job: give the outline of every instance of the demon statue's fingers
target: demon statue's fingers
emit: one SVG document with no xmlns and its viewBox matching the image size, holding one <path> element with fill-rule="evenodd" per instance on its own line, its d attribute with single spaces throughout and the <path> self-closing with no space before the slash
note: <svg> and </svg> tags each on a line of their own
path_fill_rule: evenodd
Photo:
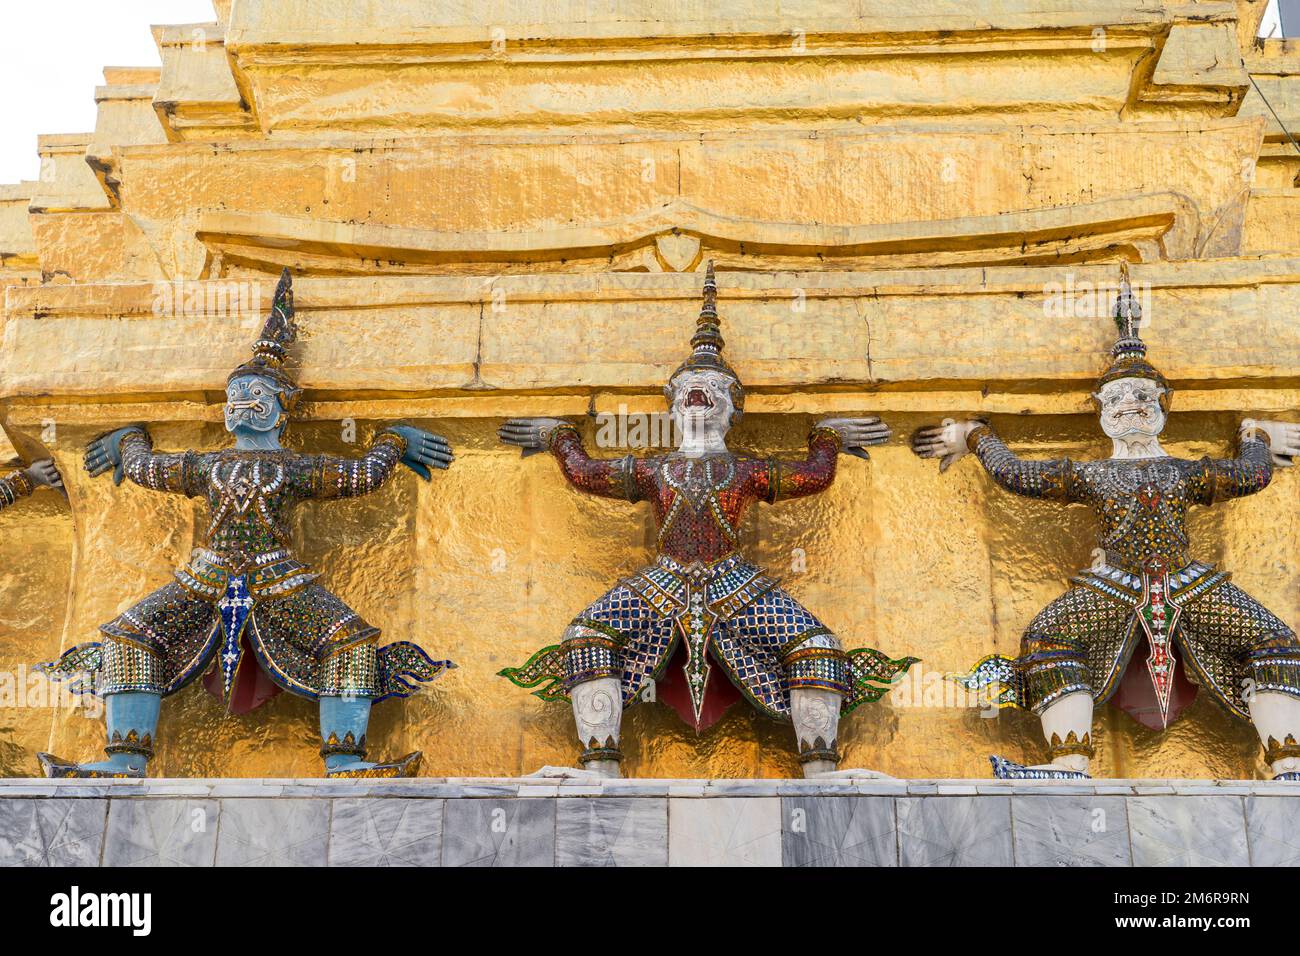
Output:
<svg viewBox="0 0 1300 956">
<path fill-rule="evenodd" d="M 1300 454 L 1300 425 L 1286 422 L 1268 420 L 1246 419 L 1241 423 L 1240 436 L 1242 440 L 1267 440 L 1274 464 L 1281 467 L 1293 466 L 1295 457 Z"/>
<path fill-rule="evenodd" d="M 438 436 L 430 436 L 431 440 L 424 441 L 420 447 L 420 458 L 435 467 L 446 469 L 454 462 L 454 454 L 448 444 L 443 440 L 438 439 Z"/>
<path fill-rule="evenodd" d="M 34 486 L 44 486 L 58 489 L 63 487 L 61 476 L 56 466 L 52 460 L 46 459 L 33 463 L 29 468 L 25 469 L 25 474 Z"/>
<path fill-rule="evenodd" d="M 426 451 L 437 456 L 454 457 L 454 452 L 449 442 L 441 436 L 433 434 L 427 434 L 423 439 L 423 444 Z"/>
<path fill-rule="evenodd" d="M 107 470 L 110 466 L 106 455 L 100 450 L 91 447 L 87 452 L 84 459 L 84 466 L 89 474 L 93 477 L 95 477 Z"/>
<path fill-rule="evenodd" d="M 430 468 L 446 469 L 450 467 L 454 459 L 451 447 L 445 438 L 416 427 L 408 425 L 393 425 L 387 430 L 403 439 L 406 444 L 406 449 L 401 459 L 401 463 L 426 481 L 431 479 Z"/>
<path fill-rule="evenodd" d="M 143 426 L 134 425 L 118 429 L 93 440 L 88 444 L 85 459 L 85 466 L 90 476 L 95 477 L 110 470 L 114 470 L 114 483 L 120 485 L 124 477 L 121 450 L 122 440 L 129 434 L 135 432 L 144 433 Z"/>
<path fill-rule="evenodd" d="M 869 457 L 864 448 L 875 445 L 881 445 L 887 443 L 893 435 L 889 426 L 876 417 L 862 418 L 833 418 L 825 419 L 817 423 L 817 427 L 834 430 L 841 439 L 844 453 L 865 459 Z"/>
<path fill-rule="evenodd" d="M 522 448 L 526 452 L 543 450 L 547 448 L 555 429 L 570 423 L 560 419 L 546 418 L 518 418 L 507 420 L 498 431 L 499 439 L 504 443 Z"/>
<path fill-rule="evenodd" d="M 92 477 L 97 476 L 112 467 L 115 463 L 109 452 L 106 443 L 107 436 L 89 442 L 84 458 L 85 467 Z"/>
<path fill-rule="evenodd" d="M 979 423 L 974 421 L 957 422 L 951 419 L 944 419 L 940 425 L 923 427 L 912 435 L 912 450 L 921 458 L 940 458 L 940 473 L 944 472 L 968 452 L 967 443 L 968 436 Z"/>
</svg>

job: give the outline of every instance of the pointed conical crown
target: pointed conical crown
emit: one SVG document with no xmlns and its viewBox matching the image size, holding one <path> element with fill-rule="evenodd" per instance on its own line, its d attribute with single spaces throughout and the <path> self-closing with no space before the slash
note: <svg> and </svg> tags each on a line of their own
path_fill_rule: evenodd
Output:
<svg viewBox="0 0 1300 956">
<path fill-rule="evenodd" d="M 1140 335 L 1142 320 L 1141 306 L 1131 287 L 1127 263 L 1122 263 L 1120 289 L 1117 296 L 1113 316 L 1117 328 L 1118 336 L 1111 350 L 1112 363 L 1099 380 L 1098 389 L 1111 381 L 1123 378 L 1143 378 L 1156 382 L 1164 391 L 1160 402 L 1167 410 L 1171 391 L 1165 378 L 1146 358 L 1147 348 Z"/>
<path fill-rule="evenodd" d="M 696 330 L 691 339 L 692 354 L 674 372 L 673 377 L 686 370 L 717 370 L 729 375 L 739 383 L 739 377 L 722 356 L 725 343 L 722 337 L 717 309 L 717 288 L 712 259 L 707 263 L 703 292 L 703 304 L 696 322 Z"/>
<path fill-rule="evenodd" d="M 285 267 L 275 290 L 271 312 L 264 324 L 258 339 L 253 343 L 251 359 L 234 370 L 228 378 L 228 382 L 240 376 L 258 375 L 276 382 L 282 389 L 282 403 L 287 411 L 296 403 L 301 391 L 294 380 L 284 369 L 289 347 L 298 339 L 293 297 L 292 280 L 289 270 Z"/>
</svg>

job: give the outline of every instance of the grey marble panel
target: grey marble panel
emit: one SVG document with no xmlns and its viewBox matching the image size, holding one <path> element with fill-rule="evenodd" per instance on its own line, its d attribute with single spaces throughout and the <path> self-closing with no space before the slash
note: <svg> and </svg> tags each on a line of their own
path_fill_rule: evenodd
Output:
<svg viewBox="0 0 1300 956">
<path fill-rule="evenodd" d="M 1245 798 L 1245 808 L 1251 863 L 1256 866 L 1300 866 L 1300 795 L 1295 797 L 1277 796 L 1254 796 Z"/>
<path fill-rule="evenodd" d="M 148 799 L 115 799 L 110 802 L 107 834 L 103 857 L 105 866 L 170 866 L 211 867 L 215 860 L 219 822 L 220 803 L 214 800 Z"/>
<path fill-rule="evenodd" d="M 330 801 L 321 799 L 279 798 L 228 798 L 223 800 L 220 814 L 216 861 L 217 866 L 325 866 L 327 859 Z"/>
<path fill-rule="evenodd" d="M 901 797 L 897 802 L 900 855 L 900 864 L 906 866 L 1010 866 L 1013 862 L 1010 805 L 1010 797 L 989 796 Z"/>
<path fill-rule="evenodd" d="M 1134 866 L 1249 866 L 1243 799 L 1239 796 L 1157 796 L 1128 797 L 1128 814 Z"/>
<path fill-rule="evenodd" d="M 1012 809 L 1015 861 L 1017 866 L 1131 866 L 1131 858 L 1125 800 L 1122 796 L 1091 796 L 1044 794 L 1029 796 L 1018 795 L 1012 798 Z"/>
<path fill-rule="evenodd" d="M 437 779 L 340 786 L 336 781 L 296 780 L 167 781 L 0 781 L 0 865 L 509 865 L 551 866 L 636 865 L 857 866 L 926 865 L 1060 866 L 1243 865 L 1300 866 L 1300 785 L 1258 781 L 1090 781 L 1067 787 L 1045 782 L 963 781 L 640 781 Z"/>
<path fill-rule="evenodd" d="M 668 861 L 668 806 L 666 798 L 566 798 L 558 801 L 556 823 L 556 866 L 666 866 Z"/>
<path fill-rule="evenodd" d="M 669 866 L 781 866 L 781 799 L 774 797 L 719 797 L 715 798 L 669 798 Z"/>
<path fill-rule="evenodd" d="M 331 818 L 328 860 L 330 866 L 440 866 L 444 800 L 437 799 L 377 798 L 334 799 Z"/>
<path fill-rule="evenodd" d="M 787 797 L 782 800 L 782 846 L 784 866 L 850 867 L 896 866 L 898 853 L 894 801 L 891 797 L 822 796 L 818 797 Z"/>
<path fill-rule="evenodd" d="M 509 798 L 449 800 L 445 805 L 443 833 L 443 866 L 553 866 L 555 861 L 556 833 L 556 799 Z"/>
<path fill-rule="evenodd" d="M 0 866 L 99 866 L 105 831 L 108 801 L 101 799 L 2 799 L 0 803 Z"/>
<path fill-rule="evenodd" d="M 840 795 L 852 792 L 867 796 L 952 795 L 956 792 L 1001 795 L 1075 794 L 1080 795 L 1239 795 L 1300 793 L 1300 784 L 1268 781 L 1183 780 L 1140 780 L 1038 781 L 878 779 L 874 778 L 763 779 L 759 780 L 537 778 L 434 777 L 390 780 L 286 779 L 221 779 L 49 780 L 41 778 L 0 778 L 0 797 L 54 796 L 83 799 L 136 796 L 187 798 L 264 797 L 288 796 L 297 797 L 502 797 L 519 796 L 522 788 L 558 786 L 564 796 L 566 788 L 600 791 L 601 796 L 677 796 L 698 795 L 803 796 Z"/>
</svg>

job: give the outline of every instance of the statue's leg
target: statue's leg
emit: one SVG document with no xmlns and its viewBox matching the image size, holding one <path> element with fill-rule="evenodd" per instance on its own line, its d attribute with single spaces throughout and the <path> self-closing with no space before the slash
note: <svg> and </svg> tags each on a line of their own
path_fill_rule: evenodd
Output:
<svg viewBox="0 0 1300 956">
<path fill-rule="evenodd" d="M 1287 694 L 1273 691 L 1257 691 L 1248 703 L 1252 721 L 1265 748 L 1265 758 L 1269 763 L 1274 775 L 1300 773 L 1300 714 L 1300 700 Z"/>
<path fill-rule="evenodd" d="M 621 777 L 621 753 L 619 749 L 621 720 L 623 710 L 621 680 L 616 677 L 601 677 L 574 685 L 570 691 L 577 734 L 584 750 L 580 758 L 584 769 L 609 778 Z"/>
<path fill-rule="evenodd" d="M 47 777 L 143 777 L 147 762 L 153 755 L 153 747 L 160 710 L 161 694 L 141 691 L 127 691 L 105 694 L 107 744 L 104 751 L 109 755 L 107 760 L 82 764 L 73 764 L 47 754 L 39 754 L 42 767 Z"/>
<path fill-rule="evenodd" d="M 791 713 L 802 770 L 805 777 L 809 778 L 837 770 L 840 759 L 837 747 L 839 718 L 843 695 L 835 691 L 809 687 L 795 687 L 790 690 Z"/>
<path fill-rule="evenodd" d="M 247 633 L 260 655 L 291 680 L 290 688 L 307 687 L 319 698 L 320 734 L 327 777 L 409 777 L 417 774 L 422 755 L 415 751 L 395 761 L 376 763 L 365 760 L 367 745 L 366 737 L 372 703 L 383 694 L 380 689 L 378 640 L 381 633 L 320 584 L 311 584 L 296 592 L 256 604 Z"/>
<path fill-rule="evenodd" d="M 373 701 L 370 697 L 322 696 L 319 703 L 320 729 L 322 741 L 321 751 L 327 776 L 379 776 L 375 772 L 381 765 L 366 761 L 366 735 Z M 407 774 L 394 773 L 390 776 L 402 776 Z"/>
<path fill-rule="evenodd" d="M 579 760 L 584 771 L 604 777 L 621 777 L 620 731 L 623 706 L 641 692 L 672 646 L 672 622 L 626 584 L 617 585 L 582 612 L 568 626 L 560 646 L 563 673 L 562 682 L 572 704 L 576 732 L 583 749 Z"/>
<path fill-rule="evenodd" d="M 330 777 L 409 777 L 417 775 L 422 755 L 418 750 L 394 761 L 379 763 L 366 761 L 368 724 L 372 706 L 377 662 L 376 644 L 367 641 L 350 647 L 327 658 L 321 669 L 322 692 L 319 702 L 320 727 L 326 775 Z"/>
<path fill-rule="evenodd" d="M 1229 582 L 1214 589 L 1186 608 L 1182 639 L 1185 651 L 1195 658 L 1195 666 L 1202 673 L 1201 683 L 1218 699 L 1238 711 L 1246 709 L 1265 748 L 1265 757 L 1275 776 L 1286 775 L 1283 779 L 1300 780 L 1300 640 L 1284 622 L 1244 591 Z"/>
<path fill-rule="evenodd" d="M 1132 616 L 1131 607 L 1084 587 L 1074 587 L 1045 607 L 1028 626 L 1023 637 L 1017 667 L 1023 679 L 1023 705 L 1039 715 L 1051 762 L 1026 767 L 996 756 L 992 758 L 996 776 L 1009 779 L 1036 778 L 1076 779 L 1087 774 L 1092 755 L 1091 730 L 1094 705 L 1091 658 L 1109 667 L 1111 650 L 1117 655 Z"/>
<path fill-rule="evenodd" d="M 848 661 L 839 640 L 823 623 L 783 588 L 772 587 L 743 608 L 720 628 L 714 646 L 721 660 L 741 679 L 751 699 L 771 716 L 789 719 L 793 726 L 796 748 L 805 778 L 836 772 L 839 764 L 838 727 L 844 701 L 851 688 Z"/>
<path fill-rule="evenodd" d="M 1040 717 L 1043 734 L 1049 745 L 1050 766 L 1087 774 L 1092 753 L 1090 734 L 1094 708 L 1094 701 L 1090 691 L 1079 691 L 1061 696 L 1041 711 Z"/>
<path fill-rule="evenodd" d="M 1043 778 L 1072 779 L 1089 776 L 1089 767 L 1093 752 L 1090 734 L 1095 701 L 1090 690 L 1078 690 L 1059 697 L 1039 711 L 1043 735 L 1048 744 L 1050 763 L 1025 766 L 997 756 L 991 758 L 996 776 L 1005 779 Z"/>
<path fill-rule="evenodd" d="M 420 751 L 412 753 L 395 761 L 380 763 L 366 761 L 366 733 L 373 700 L 367 697 L 349 697 L 336 696 L 320 698 L 320 723 L 322 742 L 321 753 L 325 761 L 326 777 L 409 777 L 417 775 L 421 759 Z"/>
<path fill-rule="evenodd" d="M 320 697 L 319 706 L 319 720 L 322 743 L 321 752 L 327 772 L 368 767 L 364 760 L 366 753 L 366 735 L 373 700 L 365 697 L 350 698 L 338 696 Z"/>
<path fill-rule="evenodd" d="M 135 643 L 108 637 L 103 644 L 103 662 L 101 675 L 105 705 L 106 745 L 107 760 L 81 764 L 72 763 L 49 754 L 39 754 L 38 759 L 47 777 L 143 776 L 147 762 L 153 755 L 162 695 L 161 662 L 154 652 Z"/>
</svg>

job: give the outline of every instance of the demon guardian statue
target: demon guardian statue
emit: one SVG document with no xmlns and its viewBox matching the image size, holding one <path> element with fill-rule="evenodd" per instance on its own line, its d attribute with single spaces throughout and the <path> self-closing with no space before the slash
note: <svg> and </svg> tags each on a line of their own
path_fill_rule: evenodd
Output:
<svg viewBox="0 0 1300 956">
<path fill-rule="evenodd" d="M 1017 495 L 1089 506 L 1101 525 L 1097 563 L 1076 575 L 1069 590 L 1042 610 L 1025 630 L 1018 659 L 989 656 L 959 680 L 970 689 L 996 687 L 999 705 L 1024 707 L 1039 715 L 1051 762 L 1029 768 L 992 756 L 995 775 L 1005 778 L 1082 778 L 1088 775 L 1094 705 L 1114 698 L 1150 726 L 1164 729 L 1195 692 L 1193 680 L 1236 716 L 1253 721 L 1276 778 L 1300 779 L 1300 641 L 1282 621 L 1229 581 L 1229 574 L 1192 558 L 1186 520 L 1191 505 L 1209 505 L 1258 492 L 1270 482 L 1274 458 L 1300 452 L 1300 428 L 1278 423 L 1243 423 L 1238 458 L 1187 460 L 1170 457 L 1159 444 L 1172 393 L 1163 375 L 1148 362 L 1139 329 L 1140 310 L 1125 275 L 1114 315 L 1120 334 L 1094 397 L 1103 431 L 1113 441 L 1112 457 L 1097 461 L 1031 461 L 1018 458 L 985 422 L 950 422 L 918 431 L 913 448 L 922 457 L 942 459 L 941 471 L 971 451 L 998 485 Z"/>
<path fill-rule="evenodd" d="M 691 355 L 672 375 L 664 391 L 681 441 L 676 452 L 657 457 L 598 460 L 588 457 L 576 426 L 557 419 L 513 419 L 501 426 L 501 439 L 526 451 L 550 450 L 570 484 L 587 493 L 634 502 L 650 501 L 658 525 L 656 562 L 621 582 L 572 620 L 561 644 L 543 648 L 522 666 L 501 673 L 522 688 L 545 684 L 536 694 L 546 700 L 571 700 L 585 769 L 603 776 L 619 776 L 621 711 L 659 685 L 658 699 L 673 703 L 669 689 L 684 685 L 679 711 L 698 731 L 716 719 L 736 690 L 764 714 L 792 722 L 805 776 L 836 769 L 838 719 L 862 703 L 877 700 L 914 659 L 893 660 L 866 647 L 846 654 L 837 637 L 772 579 L 737 553 L 740 523 L 749 505 L 817 494 L 832 485 L 840 452 L 866 457 L 865 447 L 887 442 L 891 431 L 877 419 L 825 419 L 812 429 L 807 457 L 797 461 L 757 458 L 730 452 L 725 439 L 743 410 L 745 392 L 737 375 L 723 357 L 713 270 L 710 262 Z M 682 670 L 668 673 L 677 653 Z"/>
<path fill-rule="evenodd" d="M 315 581 L 320 576 L 294 557 L 290 537 L 290 511 L 301 501 L 353 497 L 375 492 L 402 463 L 428 481 L 431 468 L 448 468 L 454 457 L 445 439 L 409 426 L 392 426 L 381 433 L 361 458 L 303 454 L 283 448 L 279 441 L 302 391 L 282 367 L 296 335 L 291 282 L 287 269 L 276 290 L 274 305 L 250 360 L 228 377 L 225 425 L 236 441 L 233 448 L 211 453 L 158 454 L 142 426 L 124 427 L 89 444 L 85 463 L 92 477 L 113 469 L 116 483 L 126 477 L 143 488 L 205 498 L 210 512 L 206 539 L 172 581 L 102 627 L 104 642 L 77 646 L 44 668 L 55 678 L 74 678 L 76 691 L 100 693 L 106 698 L 107 760 L 78 765 L 41 753 L 42 768 L 51 777 L 139 777 L 152 753 L 161 701 L 206 672 L 207 689 L 224 699 L 232 712 L 248 711 L 282 689 L 319 702 L 322 754 L 329 777 L 410 777 L 418 771 L 419 752 L 390 763 L 366 762 L 366 732 L 372 704 L 390 697 L 407 697 L 418 688 L 408 680 L 429 681 L 448 667 L 408 641 L 378 647 L 379 631 Z"/>
</svg>

